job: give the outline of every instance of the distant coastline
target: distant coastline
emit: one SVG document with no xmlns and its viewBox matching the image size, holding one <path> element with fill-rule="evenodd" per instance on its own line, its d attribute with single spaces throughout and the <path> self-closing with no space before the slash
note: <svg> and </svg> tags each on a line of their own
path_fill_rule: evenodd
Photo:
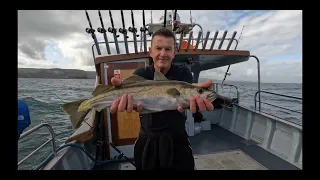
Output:
<svg viewBox="0 0 320 180">
<path fill-rule="evenodd" d="M 96 72 L 94 71 L 87 71 L 76 69 L 69 69 L 53 68 L 49 69 L 33 68 L 18 68 L 18 78 L 29 78 L 50 79 L 95 79 L 96 77 Z M 199 77 L 199 82 L 207 80 L 213 80 L 213 82 L 218 83 L 222 83 L 222 78 L 221 80 L 211 79 L 212 78 L 206 77 Z M 228 77 L 227 80 L 226 84 L 241 83 L 239 82 L 246 83 L 256 83 L 258 82 L 246 81 L 236 81 L 228 80 Z M 301 84 L 302 86 L 302 83 L 294 83 L 286 82 L 288 83 L 276 82 L 265 82 L 261 81 L 262 84 Z"/>
<path fill-rule="evenodd" d="M 49 69 L 31 68 L 18 68 L 18 78 L 33 78 L 52 79 L 95 79 L 96 73 L 95 71 L 87 71 L 76 69 L 65 69 L 55 68 Z"/>
</svg>

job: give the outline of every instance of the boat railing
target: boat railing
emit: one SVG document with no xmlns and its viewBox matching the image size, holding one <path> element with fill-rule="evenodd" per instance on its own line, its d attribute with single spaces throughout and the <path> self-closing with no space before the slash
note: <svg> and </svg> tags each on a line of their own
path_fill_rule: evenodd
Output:
<svg viewBox="0 0 320 180">
<path fill-rule="evenodd" d="M 209 50 L 213 50 L 213 47 L 216 41 L 220 41 L 218 49 L 221 49 L 222 46 L 224 41 L 229 41 L 228 46 L 227 44 L 226 50 L 230 50 L 229 49 L 234 41 L 235 43 L 235 50 L 238 45 L 238 41 L 235 37 L 236 32 L 234 32 L 232 37 L 230 38 L 228 37 L 227 39 L 225 36 L 221 38 L 216 38 L 218 37 L 213 38 L 209 38 L 208 35 L 206 38 L 182 38 L 178 41 L 180 41 L 178 45 L 178 52 L 182 51 L 181 50 L 181 45 L 183 40 L 187 40 L 189 45 L 192 41 L 196 40 L 196 42 L 195 49 L 191 49 L 193 50 L 197 50 L 198 48 L 198 44 L 201 42 L 205 41 L 204 44 L 201 49 L 203 50 L 206 49 L 207 43 L 210 39 L 212 42 L 209 49 Z M 100 50 L 100 44 L 110 44 L 114 44 L 118 46 L 120 46 L 117 44 L 124 43 L 132 43 L 136 44 L 139 42 L 143 44 L 144 43 L 151 42 L 151 39 L 149 39 L 145 41 L 143 40 L 129 40 L 125 41 L 121 40 L 104 42 L 106 41 L 97 41 L 97 43 L 93 43 L 91 49 L 93 57 L 94 60 L 96 57 L 96 55 L 94 49 L 97 49 L 97 45 L 99 49 L 99 51 L 97 52 L 101 52 Z M 186 51 L 190 50 L 188 45 L 187 48 L 182 50 L 184 50 Z M 144 51 L 141 48 L 139 52 L 142 52 Z M 127 54 L 131 53 L 129 49 L 127 53 Z M 121 54 L 119 49 L 119 52 L 116 54 Z M 138 51 L 135 50 L 135 53 L 138 53 Z M 203 33 L 199 33 L 199 37 L 201 34 Z M 147 50 L 146 50 L 143 52 L 147 52 Z M 98 53 L 98 55 L 101 55 L 101 53 L 100 54 Z M 193 35 L 189 36 L 191 37 Z M 110 54 L 112 54 L 111 51 Z"/>
<path fill-rule="evenodd" d="M 257 110 L 257 102 L 259 103 L 258 106 L 258 111 L 261 112 L 261 104 L 264 104 L 275 107 L 285 110 L 301 114 L 303 113 L 300 111 L 295 110 L 287 108 L 277 105 L 272 104 L 265 102 L 261 101 L 261 99 L 259 98 L 260 100 L 258 100 L 256 99 L 257 95 L 263 93 L 269 94 L 277 96 L 284 97 L 291 99 L 303 100 L 301 99 L 303 98 L 299 97 L 292 96 L 276 93 L 265 91 L 261 91 L 261 90 L 256 92 L 254 98 L 255 110 Z"/>
<path fill-rule="evenodd" d="M 35 153 L 37 152 L 46 145 L 50 142 L 52 142 L 52 151 L 54 156 L 56 156 L 56 148 L 55 135 L 52 127 L 47 123 L 42 123 L 38 125 L 21 134 L 21 136 L 19 138 L 20 141 L 22 139 L 42 128 L 45 127 L 48 129 L 51 135 L 51 138 L 45 142 L 32 152 L 29 154 L 24 158 L 18 162 L 18 166 L 26 160 Z"/>
<path fill-rule="evenodd" d="M 229 86 L 231 89 L 231 87 L 235 88 L 236 92 L 237 99 L 237 103 L 241 102 L 240 101 L 240 95 L 238 87 L 236 85 L 228 84 L 222 83 L 224 84 L 220 83 L 214 83 L 215 85 L 215 90 L 217 94 L 219 90 L 218 85 L 222 86 L 220 87 Z"/>
</svg>

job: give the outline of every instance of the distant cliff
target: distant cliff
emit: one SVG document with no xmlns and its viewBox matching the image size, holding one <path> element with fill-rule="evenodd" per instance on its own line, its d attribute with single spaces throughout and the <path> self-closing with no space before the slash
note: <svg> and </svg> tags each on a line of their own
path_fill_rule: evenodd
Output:
<svg viewBox="0 0 320 180">
<path fill-rule="evenodd" d="M 18 78 L 36 78 L 55 79 L 95 79 L 95 74 L 97 74 L 93 71 L 87 71 L 75 69 L 62 69 L 58 68 L 48 69 L 28 68 L 18 68 Z"/>
</svg>

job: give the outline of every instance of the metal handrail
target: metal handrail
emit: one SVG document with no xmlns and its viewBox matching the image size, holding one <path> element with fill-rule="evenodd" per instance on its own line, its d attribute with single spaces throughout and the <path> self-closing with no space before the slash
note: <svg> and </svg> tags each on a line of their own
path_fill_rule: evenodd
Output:
<svg viewBox="0 0 320 180">
<path fill-rule="evenodd" d="M 261 91 L 260 86 L 261 88 L 260 77 L 260 61 L 258 57 L 254 55 L 250 55 L 250 57 L 252 57 L 256 59 L 257 63 L 258 78 L 258 91 L 260 92 Z M 261 96 L 259 92 L 259 111 L 261 111 Z"/>
<path fill-rule="evenodd" d="M 215 38 L 217 39 L 211 38 L 206 39 L 209 40 L 215 40 L 220 41 L 225 40 L 229 41 L 232 40 L 231 44 L 232 43 L 233 43 L 234 40 L 236 43 L 236 48 L 238 45 L 238 40 L 236 39 L 228 38 L 222 39 L 224 38 Z M 97 58 L 96 57 L 94 50 L 94 48 L 96 45 L 94 42 L 91 47 L 92 55 L 93 55 L 93 59 Z M 127 43 L 132 42 L 140 42 L 140 43 L 144 42 L 144 40 L 135 40 L 137 41 L 132 40 L 128 40 Z M 97 44 L 106 44 L 106 42 L 104 41 L 98 41 Z M 189 38 L 192 40 L 199 40 L 196 38 Z M 108 41 L 108 43 L 115 43 L 115 41 Z M 117 43 L 124 43 L 124 41 L 117 41 Z M 145 41 L 148 41 L 146 42 L 151 42 L 151 39 Z M 184 38 L 183 40 L 189 40 L 185 38 Z M 203 38 L 201 38 L 201 40 L 206 40 Z"/>
<path fill-rule="evenodd" d="M 237 86 L 231 84 L 227 84 L 223 83 L 224 84 L 220 83 L 213 83 L 217 85 L 218 84 L 222 86 L 227 86 L 234 87 L 235 88 L 237 93 L 237 98 L 239 104 L 240 101 L 240 95 L 239 90 Z M 216 91 L 218 94 L 218 89 L 216 85 Z"/>
<path fill-rule="evenodd" d="M 302 98 L 293 96 L 285 95 L 271 92 L 265 91 L 258 91 L 255 93 L 254 100 L 255 106 L 255 110 L 257 109 L 256 104 L 257 100 L 256 99 L 257 94 L 259 94 L 260 96 L 261 92 L 268 94 L 276 95 L 278 96 L 290 98 L 295 99 L 302 100 Z M 286 108 L 272 104 L 263 102 L 262 103 L 261 99 L 257 102 L 259 102 L 259 112 L 261 112 L 261 103 L 276 107 L 281 108 L 279 109 L 284 109 L 290 111 L 302 114 L 302 112 Z"/>
<path fill-rule="evenodd" d="M 35 150 L 29 154 L 24 158 L 20 161 L 18 162 L 18 166 L 26 160 L 31 156 L 42 148 L 51 141 L 52 143 L 52 147 L 53 155 L 56 156 L 56 150 L 55 135 L 52 127 L 47 123 L 42 123 L 38 125 L 21 134 L 21 135 L 18 140 L 20 140 L 24 138 L 30 134 L 43 127 L 47 127 L 51 135 L 51 138 L 41 145 Z"/>
</svg>

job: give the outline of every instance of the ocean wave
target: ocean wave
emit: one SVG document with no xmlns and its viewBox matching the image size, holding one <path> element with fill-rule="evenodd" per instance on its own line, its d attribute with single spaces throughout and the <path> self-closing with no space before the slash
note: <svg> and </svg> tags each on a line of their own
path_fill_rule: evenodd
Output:
<svg viewBox="0 0 320 180">
<path fill-rule="evenodd" d="M 28 96 L 29 97 L 25 97 L 21 98 L 21 100 L 27 103 L 31 103 L 46 104 L 50 104 L 50 103 L 42 99 Z"/>
</svg>

